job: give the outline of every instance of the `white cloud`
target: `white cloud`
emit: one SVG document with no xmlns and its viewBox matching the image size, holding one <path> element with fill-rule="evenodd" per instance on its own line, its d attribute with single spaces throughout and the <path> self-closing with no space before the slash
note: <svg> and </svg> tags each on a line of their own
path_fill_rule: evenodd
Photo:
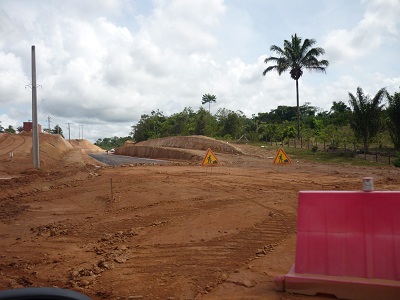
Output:
<svg viewBox="0 0 400 300">
<path fill-rule="evenodd" d="M 338 4 L 325 5 L 316 0 L 312 8 L 313 12 L 321 11 L 317 18 L 326 22 L 319 28 L 300 9 L 309 9 L 306 4 L 296 4 L 296 11 L 289 10 L 295 0 L 272 5 L 265 1 L 181 0 L 157 0 L 151 1 L 129 0 L 85 1 L 75 0 L 59 2 L 43 0 L 39 6 L 35 0 L 0 1 L 0 112 L 2 122 L 18 123 L 30 119 L 31 102 L 29 89 L 25 89 L 25 84 L 30 82 L 30 47 L 36 45 L 37 72 L 38 92 L 39 121 L 44 124 L 50 115 L 54 125 L 58 123 L 66 132 L 65 123 L 70 122 L 76 139 L 79 125 L 85 124 L 85 137 L 94 140 L 101 137 L 126 136 L 142 115 L 158 109 L 167 115 L 182 111 L 185 106 L 197 110 L 201 105 L 201 96 L 206 93 L 216 94 L 217 102 L 210 107 L 213 114 L 221 107 L 235 111 L 241 110 L 248 116 L 273 109 L 280 105 L 296 105 L 295 83 L 288 74 L 279 75 L 272 73 L 262 77 L 262 72 L 266 67 L 262 60 L 268 55 L 269 46 L 290 37 L 287 32 L 304 29 L 300 36 L 316 38 L 319 46 L 324 47 L 331 63 L 326 74 L 305 73 L 300 83 L 300 101 L 329 110 L 332 101 L 347 101 L 347 92 L 356 90 L 357 86 L 365 87 L 386 86 L 394 91 L 399 86 L 397 54 L 399 47 L 399 4 L 397 0 L 371 0 L 353 3 L 346 12 L 346 1 L 340 0 Z M 344 16 L 337 19 L 325 17 L 343 12 Z M 284 31 L 277 25 L 277 20 L 284 20 Z M 347 23 L 347 16 L 362 16 Z M 19 80 L 12 82 L 15 75 Z"/>
<path fill-rule="evenodd" d="M 365 5 L 366 10 L 361 20 L 356 27 L 349 29 L 336 29 L 327 35 L 325 40 L 324 47 L 327 51 L 327 53 L 332 60 L 339 60 L 358 59 L 372 53 L 388 40 L 398 38 L 399 22 L 398 17 L 400 14 L 400 2 L 396 0 L 365 0 L 361 2 Z"/>
</svg>

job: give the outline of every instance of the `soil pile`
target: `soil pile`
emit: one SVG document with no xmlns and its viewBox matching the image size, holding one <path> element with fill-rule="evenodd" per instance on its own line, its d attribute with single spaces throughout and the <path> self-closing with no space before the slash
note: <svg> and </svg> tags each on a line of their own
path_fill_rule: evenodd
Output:
<svg viewBox="0 0 400 300">
<path fill-rule="evenodd" d="M 91 152 L 102 152 L 102 149 L 85 140 L 73 140 L 70 142 L 64 139 L 61 135 L 39 133 L 39 156 L 41 167 L 46 168 L 52 168 L 63 167 L 69 164 L 77 164 L 83 166 L 92 160 L 85 154 Z M 32 135 L 30 132 L 19 134 L 0 134 L 0 174 L 16 174 L 30 169 L 33 167 L 32 144 Z"/>
<path fill-rule="evenodd" d="M 219 141 L 215 139 L 203 136 L 177 136 L 175 137 L 169 137 L 151 140 L 146 141 L 134 144 L 135 143 L 126 143 L 123 147 L 116 149 L 115 153 L 121 155 L 125 155 L 137 157 L 142 157 L 158 159 L 185 160 L 194 161 L 201 161 L 206 151 L 209 147 L 213 152 L 239 155 L 244 153 L 240 148 L 227 142 Z"/>
</svg>

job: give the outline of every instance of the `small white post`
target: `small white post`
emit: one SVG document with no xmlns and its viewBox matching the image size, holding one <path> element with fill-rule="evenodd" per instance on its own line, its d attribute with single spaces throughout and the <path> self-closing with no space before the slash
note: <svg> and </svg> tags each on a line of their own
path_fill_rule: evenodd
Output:
<svg viewBox="0 0 400 300">
<path fill-rule="evenodd" d="M 363 180 L 363 191 L 368 192 L 372 191 L 374 190 L 373 183 L 373 178 L 371 177 L 364 177 Z"/>
</svg>

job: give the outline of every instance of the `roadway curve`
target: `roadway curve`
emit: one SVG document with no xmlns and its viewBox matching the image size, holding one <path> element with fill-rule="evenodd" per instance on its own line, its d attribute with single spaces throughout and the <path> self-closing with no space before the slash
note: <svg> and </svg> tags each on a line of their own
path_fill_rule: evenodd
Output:
<svg viewBox="0 0 400 300">
<path fill-rule="evenodd" d="M 127 156 L 118 155 L 101 153 L 100 154 L 90 153 L 89 156 L 105 164 L 113 166 L 121 165 L 134 164 L 166 164 L 170 163 L 168 161 L 151 159 L 142 158 Z"/>
</svg>

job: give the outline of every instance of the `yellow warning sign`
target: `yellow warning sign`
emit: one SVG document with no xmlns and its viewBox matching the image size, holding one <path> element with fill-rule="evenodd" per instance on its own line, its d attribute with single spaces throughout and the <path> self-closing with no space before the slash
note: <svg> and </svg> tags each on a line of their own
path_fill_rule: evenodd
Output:
<svg viewBox="0 0 400 300">
<path fill-rule="evenodd" d="M 217 158 L 213 152 L 212 153 L 211 149 L 208 149 L 206 154 L 202 162 L 202 166 L 219 166 L 220 164 L 219 160 Z"/>
<path fill-rule="evenodd" d="M 288 156 L 282 148 L 279 148 L 279 149 L 276 156 L 274 160 L 274 164 L 290 164 L 291 162 L 290 158 Z"/>
</svg>

